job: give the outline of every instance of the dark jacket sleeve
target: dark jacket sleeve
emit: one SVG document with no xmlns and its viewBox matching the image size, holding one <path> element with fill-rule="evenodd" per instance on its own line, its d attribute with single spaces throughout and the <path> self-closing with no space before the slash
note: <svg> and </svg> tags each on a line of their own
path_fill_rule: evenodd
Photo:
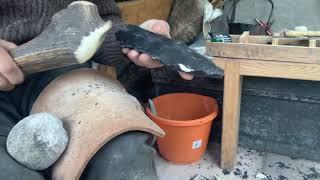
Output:
<svg viewBox="0 0 320 180">
<path fill-rule="evenodd" d="M 111 20 L 113 25 L 112 24 L 112 28 L 108 31 L 106 38 L 102 44 L 100 48 L 93 57 L 92 60 L 97 63 L 109 65 L 117 66 L 124 63 L 129 63 L 129 61 L 126 56 L 122 53 L 121 49 L 120 44 L 116 39 L 115 33 L 121 26 L 123 24 L 121 20 L 121 14 L 119 9 L 114 1 L 115 0 L 94 0 L 93 3 L 97 4 L 101 17 L 106 21 Z"/>
<path fill-rule="evenodd" d="M 127 58 L 127 56 L 122 53 L 121 49 L 120 44 L 116 39 L 115 33 L 123 24 L 121 18 L 120 11 L 115 2 L 110 0 L 96 0 L 97 2 L 92 1 L 98 5 L 100 16 L 106 21 L 111 20 L 114 26 L 108 31 L 107 36 L 105 40 L 98 51 L 91 60 L 97 63 L 115 66 L 117 70 L 118 80 L 122 83 L 129 93 L 133 95 L 141 101 L 145 101 L 149 97 L 150 97 L 153 91 L 153 87 L 152 80 L 149 69 L 135 65 L 134 63 Z"/>
</svg>

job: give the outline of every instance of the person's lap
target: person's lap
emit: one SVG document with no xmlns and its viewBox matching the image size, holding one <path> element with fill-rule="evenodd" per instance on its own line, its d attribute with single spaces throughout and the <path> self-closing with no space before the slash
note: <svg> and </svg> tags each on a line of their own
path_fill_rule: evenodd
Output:
<svg viewBox="0 0 320 180">
<path fill-rule="evenodd" d="M 44 174 L 39 172 L 33 171 L 23 166 L 18 163 L 13 159 L 11 157 L 7 152 L 6 147 L 6 138 L 9 133 L 11 129 L 22 116 L 19 109 L 17 108 L 15 103 L 13 103 L 10 97 L 12 93 L 5 93 L 1 92 L 0 95 L 0 152 L 0 179 L 16 180 L 20 179 L 33 180 L 44 180 Z"/>
<path fill-rule="evenodd" d="M 6 138 L 13 127 L 16 123 L 25 117 L 28 116 L 33 104 L 37 97 L 47 84 L 53 80 L 56 77 L 65 71 L 64 68 L 56 71 L 50 71 L 33 75 L 26 79 L 25 83 L 16 87 L 13 91 L 7 92 L 0 92 L 0 160 L 0 179 L 9 179 L 16 180 L 14 179 L 33 180 L 41 180 L 45 179 L 45 172 L 35 171 L 31 170 L 23 166 L 18 163 L 7 153 L 6 148 Z"/>
<path fill-rule="evenodd" d="M 24 84 L 17 86 L 12 92 L 0 92 L 0 175 L 0 179 L 9 179 L 38 180 L 46 179 L 46 171 L 34 171 L 24 167 L 11 158 L 6 149 L 6 138 L 13 126 L 20 120 L 27 116 L 28 116 L 33 104 L 37 97 L 46 86 L 50 82 L 55 78 L 61 74 L 72 69 L 79 68 L 79 66 L 71 66 L 71 67 L 50 71 L 32 76 L 29 77 Z M 143 179 L 156 179 L 156 175 L 154 167 L 152 163 L 153 159 L 154 151 L 146 142 L 150 137 L 147 133 L 137 132 L 134 133 L 130 132 L 119 136 L 103 147 L 101 149 L 90 162 L 84 173 L 83 179 L 104 179 L 101 177 L 108 177 L 108 179 Z M 90 67 L 90 64 L 80 66 L 83 67 Z M 117 153 L 120 153 L 122 158 L 118 158 Z M 127 145 L 127 149 L 123 147 Z"/>
</svg>

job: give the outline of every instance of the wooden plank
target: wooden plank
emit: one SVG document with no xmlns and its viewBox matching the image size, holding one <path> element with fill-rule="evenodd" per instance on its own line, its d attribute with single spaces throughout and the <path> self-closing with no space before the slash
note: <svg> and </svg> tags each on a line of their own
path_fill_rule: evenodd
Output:
<svg viewBox="0 0 320 180">
<path fill-rule="evenodd" d="M 222 69 L 225 69 L 225 62 L 226 58 L 213 58 L 212 62 L 216 65 Z"/>
<path fill-rule="evenodd" d="M 309 38 L 281 38 L 280 35 L 276 34 L 278 35 L 274 35 L 273 39 L 272 37 L 272 43 L 270 44 L 275 45 L 282 45 L 299 46 L 304 46 L 308 47 L 309 43 Z"/>
<path fill-rule="evenodd" d="M 118 6 L 122 14 L 122 18 L 126 23 L 138 25 L 147 20 L 152 19 L 156 19 L 167 20 L 167 18 L 169 14 L 171 8 L 172 0 L 134 0 L 130 1 L 122 2 L 118 3 Z"/>
<path fill-rule="evenodd" d="M 308 45 L 309 39 L 307 38 L 278 38 L 278 45 L 283 45 L 298 46 L 303 46 L 308 47 Z"/>
<path fill-rule="evenodd" d="M 308 46 L 308 40 L 310 39 L 303 37 L 305 38 L 285 38 L 277 37 L 279 42 L 278 44 L 281 45 L 286 45 L 303 46 Z M 272 44 L 272 41 L 273 37 L 271 36 L 258 36 L 250 35 L 248 38 L 248 43 L 251 44 Z M 231 35 L 232 42 L 235 43 L 239 43 L 240 37 L 242 35 Z"/>
<path fill-rule="evenodd" d="M 253 44 L 264 44 L 271 43 L 272 39 L 272 37 L 270 36 L 249 36 L 248 39 L 248 43 Z M 232 41 L 232 42 L 236 43 L 240 43 L 239 42 L 241 35 L 231 35 Z"/>
<path fill-rule="evenodd" d="M 254 44 L 249 44 L 227 43 L 221 43 L 207 42 L 206 47 L 207 45 L 207 52 L 209 56 L 219 57 L 234 58 L 253 59 L 264 60 L 279 61 L 294 62 L 311 63 L 315 63 L 320 64 L 320 48 L 299 47 L 293 46 L 286 46 L 278 45 L 270 46 L 272 45 Z"/>
<path fill-rule="evenodd" d="M 279 38 L 273 38 L 272 41 L 272 45 L 278 45 L 279 43 Z"/>
<path fill-rule="evenodd" d="M 225 69 L 225 67 L 221 65 L 226 61 L 234 61 L 240 63 L 240 74 L 246 76 L 270 77 L 277 78 L 294 79 L 307 80 L 320 81 L 320 65 L 318 64 L 291 63 L 287 62 L 265 61 L 257 60 L 241 59 L 219 58 L 214 58 L 213 62 L 221 68 Z"/>
<path fill-rule="evenodd" d="M 241 74 L 249 76 L 255 76 L 268 77 L 281 78 L 292 79 L 309 80 L 320 81 L 320 65 L 316 64 L 291 63 L 287 62 L 258 61 L 257 59 L 256 61 L 248 60 L 247 61 L 243 60 L 242 59 L 240 68 L 241 70 Z"/>
<path fill-rule="evenodd" d="M 289 45 L 304 46 L 308 46 L 308 38 L 281 38 L 281 37 L 283 33 L 274 33 L 273 37 L 274 37 L 272 41 L 272 45 Z"/>
<path fill-rule="evenodd" d="M 242 82 L 242 78 L 240 75 L 240 66 L 239 62 L 235 61 L 225 61 L 225 67 L 224 74 L 225 72 L 224 83 L 224 90 L 223 113 L 223 127 L 222 132 L 221 155 L 221 168 L 226 169 L 232 170 L 235 164 L 236 156 L 238 145 L 239 119 L 240 112 L 241 94 Z"/>
<path fill-rule="evenodd" d="M 320 31 L 286 31 L 285 34 L 285 36 L 290 37 L 320 37 Z"/>
</svg>

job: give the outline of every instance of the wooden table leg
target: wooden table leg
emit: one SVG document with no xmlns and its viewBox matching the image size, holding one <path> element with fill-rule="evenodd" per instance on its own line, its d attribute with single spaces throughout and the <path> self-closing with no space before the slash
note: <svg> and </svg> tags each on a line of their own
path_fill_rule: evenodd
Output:
<svg viewBox="0 0 320 180">
<path fill-rule="evenodd" d="M 223 122 L 222 132 L 221 155 L 221 168 L 231 170 L 234 168 L 235 161 L 238 145 L 239 120 L 240 116 L 241 91 L 242 87 L 242 77 L 240 74 L 240 63 L 236 61 L 225 61 L 224 76 L 224 88 L 223 111 Z"/>
</svg>

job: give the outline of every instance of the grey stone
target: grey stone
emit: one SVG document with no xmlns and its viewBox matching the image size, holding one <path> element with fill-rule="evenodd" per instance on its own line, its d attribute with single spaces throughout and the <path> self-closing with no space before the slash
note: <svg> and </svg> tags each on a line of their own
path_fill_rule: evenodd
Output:
<svg viewBox="0 0 320 180">
<path fill-rule="evenodd" d="M 61 156 L 67 145 L 68 141 L 68 135 L 66 131 L 63 127 L 62 121 L 52 115 L 48 113 L 38 113 L 27 117 L 22 120 L 15 125 L 10 132 L 6 144 L 8 153 L 18 162 L 26 167 L 30 169 L 37 170 L 43 170 L 54 164 L 57 159 Z"/>
</svg>

